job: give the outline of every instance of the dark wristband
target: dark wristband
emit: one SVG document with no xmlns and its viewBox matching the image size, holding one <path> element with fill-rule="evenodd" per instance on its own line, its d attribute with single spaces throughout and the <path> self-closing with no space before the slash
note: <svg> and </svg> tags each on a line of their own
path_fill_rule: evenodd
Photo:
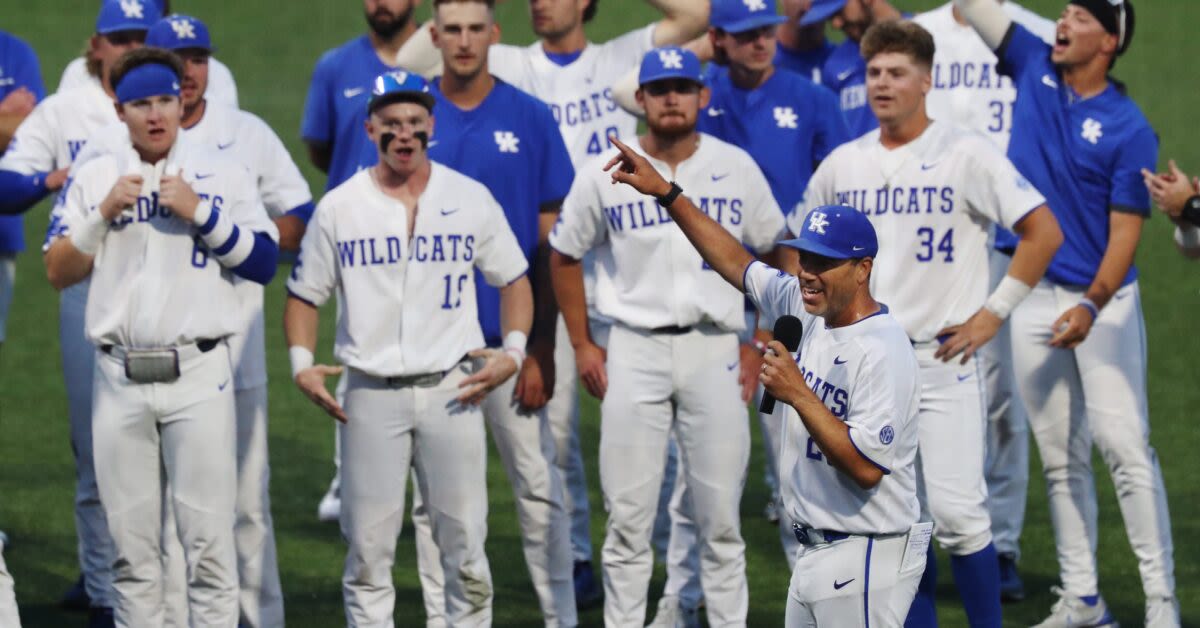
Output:
<svg viewBox="0 0 1200 628">
<path fill-rule="evenodd" d="M 671 184 L 671 188 L 666 194 L 656 198 L 657 203 L 665 208 L 669 208 L 682 192 L 682 188 L 672 180 Z"/>
<path fill-rule="evenodd" d="M 1181 214 L 1181 218 L 1194 226 L 1200 227 L 1200 195 L 1194 195 L 1185 201 Z"/>
</svg>

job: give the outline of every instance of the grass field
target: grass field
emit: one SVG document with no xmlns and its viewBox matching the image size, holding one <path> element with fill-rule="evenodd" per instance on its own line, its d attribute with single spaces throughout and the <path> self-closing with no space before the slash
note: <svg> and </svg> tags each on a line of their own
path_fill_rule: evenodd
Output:
<svg viewBox="0 0 1200 628">
<path fill-rule="evenodd" d="M 56 295 L 45 280 L 36 246 L 45 227 L 48 203 L 27 214 L 27 237 L 34 247 L 20 258 L 17 293 L 0 364 L 0 525 L 13 539 L 6 553 L 26 627 L 82 626 L 83 618 L 58 611 L 55 600 L 77 575 L 72 497 L 74 477 L 58 351 Z M 1200 353 L 1200 345 L 1188 330 L 1200 305 L 1196 267 L 1174 253 L 1168 222 L 1159 216 L 1150 221 L 1138 256 L 1149 338 L 1152 439 L 1160 455 L 1173 510 L 1178 589 L 1185 625 L 1200 625 L 1200 524 L 1200 490 L 1186 462 L 1200 443 L 1194 421 L 1200 393 L 1188 364 Z M 326 627 L 343 624 L 339 579 L 345 548 L 335 525 L 317 523 L 314 509 L 332 473 L 332 423 L 291 386 L 280 325 L 283 291 L 279 279 L 268 290 L 267 309 L 271 404 L 272 498 L 289 626 Z M 313 64 L 321 52 L 361 33 L 365 29 L 359 2 L 318 0 L 275 1 L 181 0 L 173 8 L 205 19 L 212 28 L 219 57 L 235 71 L 243 108 L 259 114 L 278 131 L 318 194 L 325 178 L 307 163 L 298 130 L 304 96 Z M 1200 170 L 1193 115 L 1200 107 L 1194 62 L 1200 55 L 1194 27 L 1196 0 L 1139 0 L 1137 38 L 1116 68 L 1162 137 L 1162 162 L 1172 156 L 1193 173 Z M 523 561 L 510 487 L 493 451 L 488 479 L 491 507 L 488 552 L 495 582 L 495 623 L 499 626 L 536 626 L 541 620 Z M 45 82 L 52 90 L 65 63 L 78 54 L 93 25 L 95 0 L 40 0 L 36 2 L 7 2 L 0 12 L 0 26 L 30 41 L 40 55 Z M 780 625 L 789 575 L 773 528 L 760 516 L 767 494 L 761 479 L 762 457 L 755 427 L 755 450 L 742 507 L 751 593 L 750 626 Z M 1141 625 L 1143 600 L 1135 562 L 1126 539 L 1107 472 L 1098 473 L 1101 502 L 1100 570 L 1102 591 L 1120 622 Z M 1042 619 L 1053 601 L 1049 589 L 1058 576 L 1041 475 L 1035 471 L 1031 484 L 1022 568 L 1031 597 L 1025 603 L 1006 607 L 1006 625 L 1028 625 Z M 423 615 L 410 530 L 406 527 L 396 558 L 397 626 L 421 625 Z M 605 525 L 596 466 L 599 422 L 596 403 L 584 395 L 582 429 L 593 507 L 592 534 L 598 554 Z M 654 13 L 639 0 L 605 0 L 589 33 L 600 41 L 648 22 Z M 497 9 L 507 42 L 531 42 L 524 1 L 510 0 Z M 939 604 L 943 626 L 967 625 L 947 568 L 943 568 Z M 1046 15 L 1056 15 L 1064 0 L 1027 0 L 1026 5 Z M 904 10 L 932 9 L 936 0 L 898 0 Z M 319 356 L 330 356 L 329 308 Z M 601 625 L 601 613 L 593 610 L 580 616 L 585 625 Z M 655 599 L 663 581 L 660 567 L 651 589 Z"/>
</svg>

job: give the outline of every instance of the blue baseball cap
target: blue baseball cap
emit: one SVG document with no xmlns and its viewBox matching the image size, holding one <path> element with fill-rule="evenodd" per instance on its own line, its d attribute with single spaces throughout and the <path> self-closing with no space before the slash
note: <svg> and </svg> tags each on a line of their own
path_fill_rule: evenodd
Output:
<svg viewBox="0 0 1200 628">
<path fill-rule="evenodd" d="M 667 46 L 653 49 L 645 54 L 641 63 L 638 79 L 641 86 L 651 82 L 669 79 L 686 79 L 703 85 L 703 79 L 700 61 L 694 53 L 677 46 Z"/>
<path fill-rule="evenodd" d="M 816 208 L 807 213 L 797 238 L 780 242 L 781 245 L 833 259 L 844 259 L 874 257 L 878 252 L 878 239 L 874 228 L 869 219 L 855 208 L 843 205 L 829 205 Z"/>
<path fill-rule="evenodd" d="M 99 11 L 96 22 L 96 33 L 103 35 L 123 31 L 148 31 L 152 25 L 161 18 L 161 10 L 156 3 L 146 0 L 104 0 Z"/>
<path fill-rule="evenodd" d="M 799 21 L 799 25 L 806 26 L 826 21 L 843 9 L 847 0 L 813 0 L 812 5 Z"/>
<path fill-rule="evenodd" d="M 201 49 L 209 52 L 213 51 L 208 27 L 200 20 L 194 17 L 183 15 L 172 15 L 156 22 L 147 33 L 145 45 L 171 50 L 192 49 Z"/>
<path fill-rule="evenodd" d="M 371 94 L 367 106 L 368 115 L 379 107 L 396 102 L 416 102 L 423 105 L 431 112 L 435 101 L 428 81 L 418 74 L 402 70 L 394 70 L 380 75 L 373 81 Z"/>
<path fill-rule="evenodd" d="M 711 7 L 710 22 L 712 26 L 729 33 L 739 33 L 771 25 L 775 25 L 785 22 L 787 18 L 777 14 L 774 0 L 712 0 Z"/>
</svg>

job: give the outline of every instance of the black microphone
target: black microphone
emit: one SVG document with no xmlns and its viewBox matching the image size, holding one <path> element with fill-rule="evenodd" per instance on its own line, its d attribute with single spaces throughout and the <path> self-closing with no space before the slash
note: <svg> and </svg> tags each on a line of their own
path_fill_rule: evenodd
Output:
<svg viewBox="0 0 1200 628">
<path fill-rule="evenodd" d="M 800 345 L 803 333 L 803 328 L 801 320 L 795 316 L 785 315 L 776 320 L 773 331 L 774 339 L 780 341 L 790 353 L 796 352 Z M 773 395 L 768 392 L 763 395 L 759 408 L 759 413 L 773 414 L 776 401 Z"/>
</svg>

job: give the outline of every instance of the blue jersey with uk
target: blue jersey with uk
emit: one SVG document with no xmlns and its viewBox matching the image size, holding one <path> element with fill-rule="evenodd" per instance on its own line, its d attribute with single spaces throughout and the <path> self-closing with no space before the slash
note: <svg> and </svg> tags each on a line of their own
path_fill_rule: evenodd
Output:
<svg viewBox="0 0 1200 628">
<path fill-rule="evenodd" d="M 429 148 L 430 158 L 482 183 L 500 204 L 531 268 L 534 264 L 539 238 L 540 215 L 544 208 L 556 209 L 569 191 L 574 175 L 571 159 L 551 110 L 544 102 L 498 79 L 488 96 L 474 109 L 464 111 L 443 96 L 438 78 L 433 85 L 435 125 Z M 485 339 L 490 346 L 499 345 L 502 339 L 499 290 L 489 285 L 477 274 L 475 281 L 479 319 Z"/>
<path fill-rule="evenodd" d="M 367 114 L 366 110 L 374 79 L 381 74 L 394 69 L 380 61 L 367 36 L 363 35 L 323 54 L 317 63 L 312 76 L 303 114 L 301 134 L 305 141 L 332 146 L 326 190 L 332 189 L 349 178 L 360 168 L 374 164 L 376 157 L 372 144 L 364 129 Z M 362 163 L 363 154 L 371 154 L 369 163 Z"/>
<path fill-rule="evenodd" d="M 1045 276 L 1056 284 L 1084 286 L 1092 284 L 1108 244 L 1110 210 L 1149 216 L 1150 198 L 1139 171 L 1157 168 L 1158 137 L 1138 106 L 1112 82 L 1100 95 L 1081 100 L 1063 80 L 1050 58 L 1050 46 L 1016 23 L 998 54 L 1002 71 L 1015 79 L 1018 95 L 1013 112 L 1013 128 L 1007 155 L 1017 169 L 1044 195 L 1064 234 L 1064 240 Z M 997 247 L 1004 249 L 1016 246 L 1011 233 L 997 235 Z M 1138 271 L 1132 266 L 1122 285 L 1135 281 Z"/>
<path fill-rule="evenodd" d="M 40 64 L 35 52 L 26 42 L 4 31 L 0 31 L 0 101 L 14 91 L 23 87 L 32 92 L 39 103 L 45 96 L 45 91 L 40 72 Z M 15 216 L 0 216 L 0 255 L 19 252 L 25 249 L 23 222 L 21 215 Z"/>
<path fill-rule="evenodd" d="M 878 127 L 878 122 L 869 105 L 866 88 L 866 64 L 861 56 L 858 43 L 847 38 L 832 50 L 821 71 L 821 84 L 830 89 L 837 95 L 844 116 L 852 137 L 858 137 Z"/>
<path fill-rule="evenodd" d="M 740 147 L 748 152 L 763 171 L 780 208 L 786 214 L 798 204 L 817 165 L 834 149 L 850 138 L 835 94 L 798 74 L 778 69 L 759 88 L 747 90 L 734 85 L 726 68 L 711 63 L 706 71 L 706 81 L 712 93 L 709 106 L 699 114 L 698 130 Z"/>
<path fill-rule="evenodd" d="M 788 48 L 781 43 L 777 44 L 774 60 L 775 66 L 798 74 L 815 82 L 820 83 L 822 79 L 822 69 L 835 47 L 833 43 L 826 40 L 819 46 L 811 50 L 800 51 Z"/>
</svg>

